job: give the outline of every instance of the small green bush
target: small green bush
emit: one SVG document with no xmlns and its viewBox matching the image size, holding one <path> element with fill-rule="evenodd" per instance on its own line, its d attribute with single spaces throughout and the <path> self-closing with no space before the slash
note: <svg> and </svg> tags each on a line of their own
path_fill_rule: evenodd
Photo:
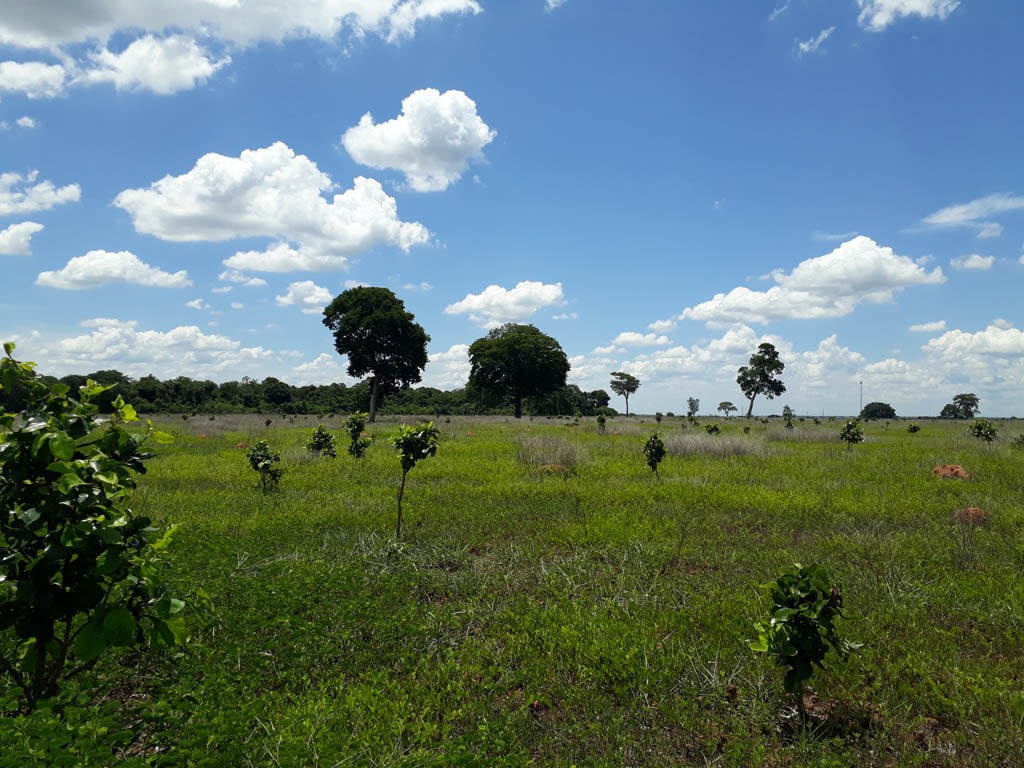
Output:
<svg viewBox="0 0 1024 768">
<path fill-rule="evenodd" d="M 655 475 L 659 480 L 658 467 L 666 455 L 666 448 L 659 432 L 655 432 L 646 439 L 643 448 L 643 453 L 647 464 Z"/>
<path fill-rule="evenodd" d="M 985 441 L 990 444 L 997 435 L 997 429 L 988 419 L 976 419 L 969 428 L 969 434 L 974 437 Z"/>
<path fill-rule="evenodd" d="M 907 432 L 911 434 L 915 434 L 921 430 L 921 427 L 917 424 L 912 422 L 907 425 Z"/>
<path fill-rule="evenodd" d="M 357 459 L 364 458 L 367 449 L 371 443 L 371 439 L 361 437 L 368 418 L 368 413 L 355 412 L 350 415 L 345 424 L 345 429 L 348 433 L 350 437 L 350 443 L 347 450 L 350 455 Z"/>
<path fill-rule="evenodd" d="M 840 441 L 847 442 L 848 450 L 852 450 L 853 445 L 864 441 L 863 431 L 857 420 L 850 419 L 844 425 L 839 436 Z"/>
<path fill-rule="evenodd" d="M 1024 450 L 1024 432 L 1012 440 L 1010 444 L 1013 448 L 1020 450 Z"/>
<path fill-rule="evenodd" d="M 802 566 L 797 563 L 783 568 L 779 577 L 774 581 L 761 585 L 761 589 L 767 591 L 772 601 L 771 618 L 753 623 L 758 638 L 748 642 L 752 651 L 769 654 L 778 664 L 788 668 L 783 682 L 786 692 L 794 696 L 803 720 L 807 717 L 803 701 L 803 684 L 812 676 L 815 666 L 823 669 L 823 662 L 830 648 L 843 656 L 861 645 L 840 639 L 835 621 L 843 617 L 840 587 L 831 583 L 827 570 L 819 565 Z"/>
<path fill-rule="evenodd" d="M 336 458 L 335 439 L 323 424 L 318 424 L 313 433 L 310 439 L 305 445 L 308 452 L 316 456 L 326 456 L 330 458 Z"/>
<path fill-rule="evenodd" d="M 441 434 L 432 421 L 425 424 L 421 423 L 414 426 L 402 425 L 391 436 L 392 445 L 399 453 L 399 458 L 402 469 L 402 477 L 398 495 L 398 506 L 396 530 L 396 539 L 401 538 L 402 518 L 402 503 L 407 475 L 418 461 L 435 456 Z"/>
<path fill-rule="evenodd" d="M 596 418 L 596 422 L 598 427 L 598 431 L 603 434 L 606 432 L 606 426 L 607 418 L 602 414 L 598 414 Z"/>
<path fill-rule="evenodd" d="M 718 435 L 721 431 L 720 426 L 716 423 L 710 423 L 703 426 L 708 435 Z"/>
<path fill-rule="evenodd" d="M 275 490 L 283 473 L 283 469 L 275 466 L 280 460 L 280 455 L 272 452 L 267 441 L 261 440 L 251 447 L 247 455 L 250 465 L 259 475 L 262 493 L 268 494 Z"/>
</svg>

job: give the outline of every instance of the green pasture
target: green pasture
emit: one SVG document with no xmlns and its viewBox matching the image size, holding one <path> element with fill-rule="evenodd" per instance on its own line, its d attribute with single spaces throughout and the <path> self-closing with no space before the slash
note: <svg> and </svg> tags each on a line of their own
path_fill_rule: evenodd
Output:
<svg viewBox="0 0 1024 768">
<path fill-rule="evenodd" d="M 194 643 L 182 653 L 116 653 L 66 688 L 63 713 L 45 710 L 29 718 L 5 718 L 0 733 L 0 766 L 45 765 L 55 739 L 83 765 L 103 765 L 111 753 L 128 765 L 196 766 L 1024 766 L 1024 452 L 1009 445 L 1024 422 L 1001 421 L 992 445 L 968 436 L 966 423 L 926 421 L 911 435 L 902 421 L 865 423 L 866 442 L 850 450 L 837 439 L 842 421 L 782 423 L 715 419 L 723 433 L 714 437 L 680 419 L 615 418 L 601 435 L 595 421 L 442 417 L 440 450 L 410 473 L 404 497 L 405 535 L 394 541 L 396 491 L 402 470 L 386 437 L 401 420 L 390 416 L 370 427 L 375 440 L 362 462 L 346 455 L 342 416 L 326 421 L 338 439 L 338 459 L 311 458 L 303 447 L 317 421 L 311 417 L 201 416 L 156 420 L 176 441 L 159 447 L 133 499 L 134 509 L 179 530 L 168 555 L 168 580 L 181 594 L 205 589 L 216 607 L 212 619 L 193 618 Z M 811 725 L 802 728 L 782 687 L 783 670 L 746 646 L 767 603 L 757 587 L 792 562 L 823 564 L 842 587 L 846 613 L 842 635 L 865 644 L 858 654 L 831 662 L 810 681 Z M 285 473 L 277 492 L 264 496 L 240 446 L 261 439 L 281 453 Z M 640 454 L 643 438 L 659 429 L 669 450 L 657 482 Z M 960 463 L 973 479 L 939 479 L 932 469 Z M 957 509 L 981 508 L 987 517 L 958 523 Z"/>
</svg>

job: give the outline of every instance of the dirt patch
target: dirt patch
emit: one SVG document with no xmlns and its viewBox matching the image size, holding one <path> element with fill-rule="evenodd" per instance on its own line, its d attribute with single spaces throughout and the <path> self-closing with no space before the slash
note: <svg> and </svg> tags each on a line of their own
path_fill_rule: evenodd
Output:
<svg viewBox="0 0 1024 768">
<path fill-rule="evenodd" d="M 240 449 L 244 450 L 249 448 L 249 444 L 245 442 L 238 442 L 235 447 L 238 449 Z"/>
<path fill-rule="evenodd" d="M 966 507 L 954 511 L 954 520 L 958 523 L 967 526 L 981 526 L 986 525 L 990 517 L 989 513 L 979 508 L 973 507 Z"/>
<path fill-rule="evenodd" d="M 932 471 L 933 475 L 946 478 L 967 479 L 971 479 L 972 475 L 959 465 L 951 464 L 949 465 L 943 465 L 935 467 Z"/>
<path fill-rule="evenodd" d="M 547 475 L 566 477 L 573 474 L 574 470 L 568 467 L 558 464 L 547 464 L 537 467 L 538 471 Z"/>
</svg>

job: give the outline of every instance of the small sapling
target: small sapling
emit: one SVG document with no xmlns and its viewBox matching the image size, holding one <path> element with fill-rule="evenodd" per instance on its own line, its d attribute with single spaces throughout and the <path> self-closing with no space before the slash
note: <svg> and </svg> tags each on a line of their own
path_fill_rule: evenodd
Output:
<svg viewBox="0 0 1024 768">
<path fill-rule="evenodd" d="M 643 453 L 647 464 L 651 469 L 657 479 L 660 481 L 660 476 L 658 470 L 659 465 L 666 455 L 666 449 L 659 432 L 655 432 L 646 439 L 643 448 Z"/>
<path fill-rule="evenodd" d="M 332 458 L 336 458 L 335 438 L 329 432 L 323 424 L 318 424 L 310 439 L 305 445 L 307 451 L 315 456 L 326 456 Z"/>
<path fill-rule="evenodd" d="M 402 469 L 402 478 L 398 493 L 396 539 L 401 538 L 402 518 L 402 503 L 407 475 L 419 460 L 434 456 L 437 450 L 440 433 L 431 420 L 425 424 L 421 423 L 414 426 L 401 425 L 396 432 L 391 435 L 391 443 L 399 454 L 399 458 Z"/>
<path fill-rule="evenodd" d="M 251 447 L 247 455 L 251 467 L 259 474 L 262 493 L 268 494 L 275 490 L 283 473 L 283 469 L 275 466 L 280 460 L 280 455 L 271 451 L 267 441 L 261 440 Z"/>
<path fill-rule="evenodd" d="M 852 450 L 853 445 L 864 441 L 863 431 L 857 420 L 850 419 L 844 425 L 839 436 L 840 440 L 847 443 L 848 450 Z"/>
<path fill-rule="evenodd" d="M 997 435 L 997 429 L 988 419 L 976 419 L 969 429 L 969 434 L 990 444 Z"/>
<path fill-rule="evenodd" d="M 350 455 L 357 459 L 363 458 L 371 442 L 370 438 L 363 438 L 362 434 L 368 418 L 368 413 L 355 412 L 350 415 L 345 424 L 345 430 L 349 433 L 350 439 L 350 443 L 347 450 Z"/>
</svg>

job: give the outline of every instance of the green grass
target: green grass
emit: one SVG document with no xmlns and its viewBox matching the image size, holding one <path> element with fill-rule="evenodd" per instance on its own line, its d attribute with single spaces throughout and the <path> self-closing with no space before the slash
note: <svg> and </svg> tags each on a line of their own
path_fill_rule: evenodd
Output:
<svg viewBox="0 0 1024 768">
<path fill-rule="evenodd" d="M 795 430 L 719 418 L 723 435 L 712 437 L 675 419 L 614 419 L 602 436 L 591 419 L 574 428 L 561 420 L 451 417 L 436 457 L 419 463 L 408 477 L 404 540 L 393 541 L 399 464 L 386 438 L 394 419 L 372 426 L 377 439 L 361 463 L 348 457 L 337 417 L 338 459 L 310 459 L 302 448 L 317 420 L 252 417 L 161 419 L 178 440 L 157 450 L 135 498 L 136 508 L 164 524 L 182 524 L 170 554 L 169 580 L 181 593 L 203 588 L 217 606 L 215 616 L 182 654 L 122 653 L 70 686 L 66 698 L 106 713 L 122 734 L 118 754 L 160 766 L 666 766 L 1016 766 L 1024 764 L 1024 534 L 1024 454 L 1007 444 L 1019 429 L 1005 421 L 993 446 L 966 436 L 966 425 L 922 421 L 922 432 L 910 436 L 902 422 L 864 424 L 867 442 L 848 451 L 837 439 L 842 422 L 800 423 Z M 842 585 L 848 620 L 840 632 L 865 648 L 812 678 L 812 727 L 802 730 L 782 689 L 782 670 L 745 646 L 766 603 L 755 587 L 793 561 L 822 563 Z M 266 437 L 287 469 L 278 492 L 264 498 L 238 444 Z M 658 428 L 670 449 L 657 483 L 641 457 L 641 439 Z M 965 506 L 981 507 L 992 516 L 983 527 L 960 526 L 952 514 Z M 969 481 L 936 479 L 930 470 L 945 463 L 960 463 L 975 476 Z M 18 743 L 53 739 L 53 722 Z M 571 473 L 550 473 L 539 468 L 572 460 Z"/>
</svg>

